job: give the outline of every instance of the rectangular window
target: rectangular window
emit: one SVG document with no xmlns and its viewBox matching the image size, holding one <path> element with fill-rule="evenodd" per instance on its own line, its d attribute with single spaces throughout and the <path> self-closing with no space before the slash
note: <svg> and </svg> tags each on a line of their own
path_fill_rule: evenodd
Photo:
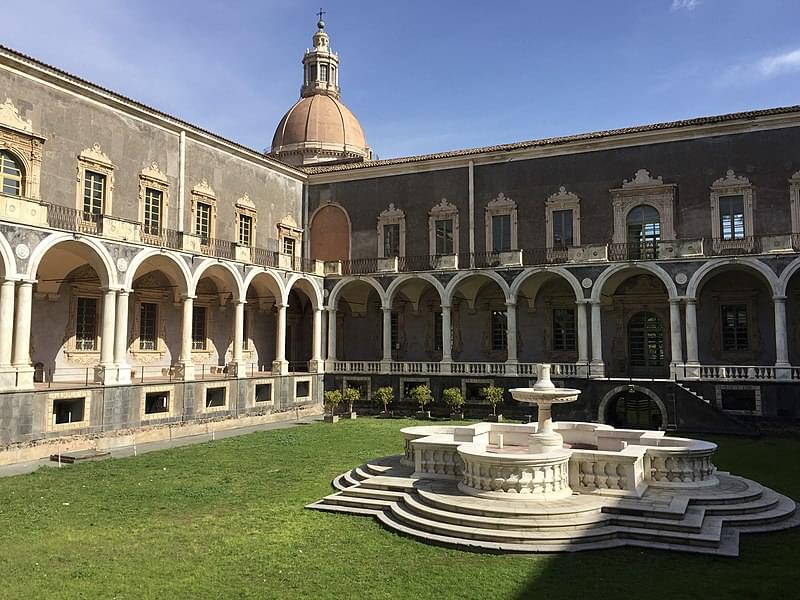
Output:
<svg viewBox="0 0 800 600">
<path fill-rule="evenodd" d="M 103 212 L 103 204 L 105 193 L 106 179 L 105 175 L 87 170 L 84 173 L 83 219 L 87 220 L 96 221 Z"/>
<path fill-rule="evenodd" d="M 239 216 L 239 229 L 238 234 L 239 240 L 239 244 L 245 246 L 251 246 L 252 242 L 252 216 L 241 214 Z"/>
<path fill-rule="evenodd" d="M 140 308 L 139 341 L 139 346 L 140 350 L 157 350 L 157 323 L 158 305 L 154 303 L 141 303 Z"/>
<path fill-rule="evenodd" d="M 434 312 L 434 350 L 438 351 L 442 351 L 443 347 L 443 320 L 441 312 Z"/>
<path fill-rule="evenodd" d="M 754 389 L 725 389 L 721 391 L 720 402 L 722 410 L 741 411 L 753 412 L 757 410 L 756 394 Z"/>
<path fill-rule="evenodd" d="M 575 313 L 574 309 L 564 308 L 553 309 L 553 351 L 576 351 L 576 336 Z"/>
<path fill-rule="evenodd" d="M 553 244 L 553 248 L 565 248 L 573 246 L 573 211 L 570 209 L 566 210 L 556 210 L 552 212 Z"/>
<path fill-rule="evenodd" d="M 146 188 L 144 202 L 144 233 L 151 235 L 160 235 L 161 231 L 163 200 L 163 191 L 151 188 Z"/>
<path fill-rule="evenodd" d="M 746 235 L 744 223 L 744 203 L 743 196 L 739 195 L 737 196 L 724 196 L 719 198 L 720 229 L 720 233 L 723 240 L 743 239 Z"/>
<path fill-rule="evenodd" d="M 391 312 L 391 341 L 392 349 L 397 350 L 399 349 L 399 314 L 396 312 Z"/>
<path fill-rule="evenodd" d="M 491 312 L 491 336 L 492 350 L 507 350 L 507 315 L 505 311 L 499 311 L 495 310 Z"/>
<path fill-rule="evenodd" d="M 290 256 L 295 256 L 295 239 L 288 237 L 283 237 L 283 253 Z"/>
<path fill-rule="evenodd" d="M 206 399 L 205 404 L 206 408 L 213 408 L 224 407 L 226 404 L 226 387 L 219 387 L 217 388 L 206 388 Z"/>
<path fill-rule="evenodd" d="M 211 205 L 203 202 L 197 202 L 196 207 L 195 234 L 196 235 L 201 238 L 201 244 L 207 244 L 210 236 L 211 213 L 212 209 Z"/>
<path fill-rule="evenodd" d="M 385 258 L 399 256 L 400 252 L 400 224 L 387 224 L 383 226 L 383 239 L 384 245 L 383 252 Z"/>
<path fill-rule="evenodd" d="M 154 392 L 146 393 L 145 398 L 145 414 L 156 414 L 169 412 L 169 397 L 170 395 L 168 391 L 162 391 L 158 392 Z"/>
<path fill-rule="evenodd" d="M 94 298 L 78 298 L 77 303 L 76 326 L 76 350 L 97 350 L 97 300 Z"/>
<path fill-rule="evenodd" d="M 328 78 L 328 66 L 323 64 L 324 65 L 320 65 L 319 69 L 320 75 L 320 80 L 324 82 L 326 82 Z"/>
<path fill-rule="evenodd" d="M 452 255 L 454 252 L 453 221 L 451 218 L 446 220 L 435 220 L 435 255 Z"/>
<path fill-rule="evenodd" d="M 404 381 L 402 390 L 403 394 L 403 400 L 410 400 L 412 390 L 417 387 L 424 385 L 428 385 L 428 381 Z"/>
<path fill-rule="evenodd" d="M 749 351 L 747 306 L 743 304 L 735 305 L 721 305 L 722 334 L 722 341 L 723 351 Z"/>
<path fill-rule="evenodd" d="M 192 350 L 206 350 L 206 307 L 200 306 L 193 306 L 192 329 Z"/>
<path fill-rule="evenodd" d="M 511 216 L 510 214 L 492 216 L 492 252 L 504 251 L 511 250 Z"/>
<path fill-rule="evenodd" d="M 308 398 L 310 394 L 310 381 L 297 381 L 295 385 L 295 400 L 301 399 Z"/>
<path fill-rule="evenodd" d="M 255 389 L 255 403 L 264 402 L 268 402 L 272 400 L 272 386 L 269 382 L 264 384 L 256 384 Z"/>
<path fill-rule="evenodd" d="M 85 403 L 85 398 L 71 398 L 73 399 L 53 400 L 53 423 L 57 425 L 84 421 Z"/>
</svg>

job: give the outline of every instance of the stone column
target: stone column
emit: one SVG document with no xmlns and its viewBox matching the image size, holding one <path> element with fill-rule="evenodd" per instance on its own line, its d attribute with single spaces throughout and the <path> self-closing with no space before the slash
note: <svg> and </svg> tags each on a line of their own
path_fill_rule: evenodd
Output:
<svg viewBox="0 0 800 600">
<path fill-rule="evenodd" d="M 600 378 L 605 376 L 604 362 L 603 358 L 602 341 L 601 305 L 599 300 L 591 302 L 591 320 L 592 354 L 590 369 L 590 376 L 596 378 Z"/>
<path fill-rule="evenodd" d="M 313 312 L 312 329 L 312 354 L 309 369 L 310 372 L 324 372 L 322 356 L 322 315 L 323 309 L 319 308 L 314 308 Z"/>
<path fill-rule="evenodd" d="M 285 358 L 286 334 L 287 305 L 277 304 L 276 307 L 277 311 L 276 316 L 276 344 L 275 359 L 273 363 L 273 373 L 280 375 L 284 375 L 288 374 L 288 363 Z"/>
<path fill-rule="evenodd" d="M 669 299 L 670 321 L 671 357 L 671 369 L 674 376 L 678 367 L 683 361 L 681 326 L 680 307 L 680 300 L 676 299 Z"/>
<path fill-rule="evenodd" d="M 127 361 L 128 339 L 129 290 L 119 290 L 117 294 L 116 303 L 116 309 L 114 355 L 113 359 L 118 371 L 118 377 L 117 382 L 121 384 L 129 384 L 131 381 L 131 368 Z"/>
<path fill-rule="evenodd" d="M 33 388 L 33 371 L 30 358 L 30 338 L 32 306 L 32 298 L 33 282 L 27 281 L 21 281 L 17 287 L 14 326 L 14 337 L 12 363 L 16 373 L 15 377 L 16 389 L 20 390 Z"/>
<path fill-rule="evenodd" d="M 775 342 L 776 356 L 775 367 L 788 367 L 790 364 L 788 358 L 788 341 L 786 317 L 786 296 L 773 296 L 774 310 Z"/>
<path fill-rule="evenodd" d="M 507 362 L 511 363 L 515 363 L 518 361 L 517 352 L 517 321 L 516 302 L 506 302 L 507 324 Z"/>
<path fill-rule="evenodd" d="M 179 361 L 182 371 L 184 380 L 189 380 L 194 379 L 194 367 L 192 353 L 192 333 L 193 311 L 193 296 L 184 296 L 183 301 L 182 334 L 181 335 L 181 352 Z"/>
<path fill-rule="evenodd" d="M 441 305 L 442 313 L 442 363 L 448 363 L 452 362 L 452 310 L 451 305 Z"/>
<path fill-rule="evenodd" d="M 337 318 L 337 313 L 336 309 L 328 308 L 328 340 L 327 360 L 330 362 L 336 361 L 336 342 L 337 328 L 336 324 Z"/>
<path fill-rule="evenodd" d="M 586 304 L 586 300 L 580 300 L 576 302 L 577 323 L 577 330 L 578 362 L 584 365 L 588 364 L 588 325 Z"/>
<path fill-rule="evenodd" d="M 244 335 L 244 319 L 245 301 L 236 301 L 234 304 L 234 333 L 233 340 L 232 363 L 229 367 L 229 373 L 236 377 L 244 376 L 244 371 L 242 363 Z"/>
<path fill-rule="evenodd" d="M 391 307 L 387 307 L 383 306 L 382 311 L 383 318 L 382 325 L 383 336 L 382 355 L 383 353 L 382 360 L 384 364 L 384 369 L 387 371 L 392 360 L 391 326 Z"/>
<path fill-rule="evenodd" d="M 12 357 L 12 348 L 14 313 L 14 305 L 15 281 L 5 280 L 0 286 L 0 326 L 4 327 L 4 331 L 0 338 L 0 368 L 10 366 Z"/>
<path fill-rule="evenodd" d="M 106 289 L 104 293 L 102 311 L 100 359 L 100 382 L 104 384 L 111 384 L 117 382 L 117 371 L 114 362 L 115 333 L 116 301 L 117 291 Z"/>
<path fill-rule="evenodd" d="M 686 371 L 685 376 L 688 378 L 698 378 L 700 374 L 698 355 L 697 322 L 696 321 L 696 298 L 686 298 L 685 315 L 686 339 Z"/>
</svg>

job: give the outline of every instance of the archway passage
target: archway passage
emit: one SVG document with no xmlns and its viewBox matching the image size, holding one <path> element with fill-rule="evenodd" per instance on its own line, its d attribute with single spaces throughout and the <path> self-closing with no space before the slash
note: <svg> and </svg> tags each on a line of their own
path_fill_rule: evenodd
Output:
<svg viewBox="0 0 800 600">
<path fill-rule="evenodd" d="M 633 375 L 641 374 L 645 375 L 663 369 L 666 365 L 664 335 L 664 328 L 662 320 L 655 313 L 642 311 L 633 315 L 628 323 L 628 351 L 629 373 Z"/>
<path fill-rule="evenodd" d="M 347 261 L 350 257 L 350 220 L 344 209 L 337 205 L 331 204 L 318 209 L 312 219 L 310 236 L 311 244 L 310 254 L 313 259 L 328 261 Z"/>
<path fill-rule="evenodd" d="M 608 403 L 605 416 L 606 423 L 618 428 L 645 429 L 659 429 L 662 423 L 662 413 L 660 408 L 654 400 L 642 392 L 635 390 L 628 390 L 617 395 Z"/>
</svg>

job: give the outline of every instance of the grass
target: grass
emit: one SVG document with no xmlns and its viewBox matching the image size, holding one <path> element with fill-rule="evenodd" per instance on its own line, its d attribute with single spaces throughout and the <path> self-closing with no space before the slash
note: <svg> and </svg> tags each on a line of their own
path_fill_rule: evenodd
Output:
<svg viewBox="0 0 800 600">
<path fill-rule="evenodd" d="M 542 595 L 550 598 L 575 598 L 589 593 L 602 595 L 604 599 L 640 596 L 666 598 L 787 598 L 796 593 L 796 558 L 800 545 L 800 531 L 743 536 L 740 559 L 629 549 L 559 555 L 506 556 L 477 554 L 426 545 L 385 530 L 372 519 L 304 510 L 303 506 L 331 492 L 330 479 L 368 459 L 403 451 L 399 429 L 412 421 L 361 419 L 333 425 L 315 424 L 157 452 L 134 458 L 103 461 L 0 479 L 0 598 L 337 598 L 526 598 Z M 800 498 L 800 474 L 795 466 L 800 447 L 799 440 L 720 438 L 717 466 L 757 480 L 795 498 Z"/>
</svg>

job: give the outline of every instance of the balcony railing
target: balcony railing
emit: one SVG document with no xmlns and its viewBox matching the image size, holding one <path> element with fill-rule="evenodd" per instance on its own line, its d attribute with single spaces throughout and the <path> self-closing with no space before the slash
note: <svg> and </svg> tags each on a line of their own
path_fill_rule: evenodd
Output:
<svg viewBox="0 0 800 600">
<path fill-rule="evenodd" d="M 353 275 L 374 273 L 378 272 L 378 258 L 361 258 L 342 261 L 342 275 Z"/>
<path fill-rule="evenodd" d="M 102 232 L 102 215 L 83 212 L 70 207 L 52 204 L 48 206 L 48 225 L 51 227 L 64 230 L 84 233 L 95 234 Z"/>
<path fill-rule="evenodd" d="M 641 241 L 643 242 L 623 243 L 612 243 L 608 244 L 608 260 L 613 261 L 644 260 L 653 260 L 658 258 L 659 252 L 659 241 Z"/>
<path fill-rule="evenodd" d="M 755 236 L 750 236 L 736 239 L 711 238 L 710 243 L 705 243 L 706 254 L 713 256 L 735 255 L 758 254 L 762 252 L 762 238 Z"/>
<path fill-rule="evenodd" d="M 231 260 L 235 260 L 235 252 L 233 242 L 209 237 L 205 238 L 201 237 L 200 245 L 202 254 L 209 256 Z"/>
<path fill-rule="evenodd" d="M 270 267 L 277 268 L 279 265 L 278 256 L 278 252 L 260 248 L 254 248 L 252 250 L 252 259 L 254 263 L 263 267 Z"/>
</svg>

